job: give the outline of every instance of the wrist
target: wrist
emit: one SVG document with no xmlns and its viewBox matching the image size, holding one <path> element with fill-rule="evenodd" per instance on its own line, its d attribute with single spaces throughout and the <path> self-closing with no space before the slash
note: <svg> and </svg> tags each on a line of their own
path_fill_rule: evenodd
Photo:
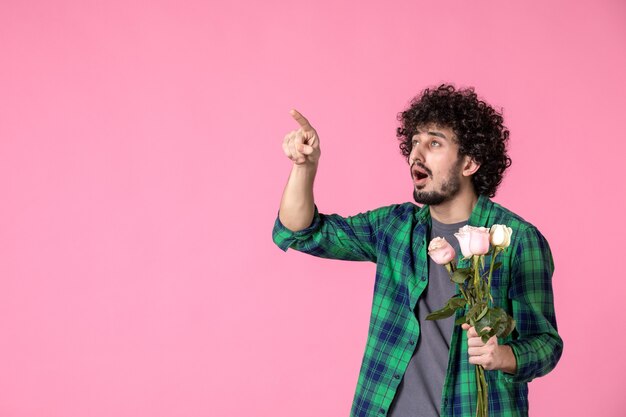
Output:
<svg viewBox="0 0 626 417">
<path fill-rule="evenodd" d="M 291 174 L 292 178 L 298 181 L 304 181 L 312 183 L 315 178 L 317 171 L 318 163 L 307 163 L 298 165 L 294 163 Z"/>
<path fill-rule="evenodd" d="M 293 163 L 293 168 L 294 170 L 311 172 L 315 172 L 317 169 L 319 162 L 311 162 L 309 161 L 301 164 Z"/>
<path fill-rule="evenodd" d="M 500 352 L 501 361 L 500 365 L 498 369 L 505 373 L 510 374 L 515 374 L 517 370 L 517 365 L 515 356 L 511 347 L 507 345 L 499 345 L 498 349 Z"/>
</svg>

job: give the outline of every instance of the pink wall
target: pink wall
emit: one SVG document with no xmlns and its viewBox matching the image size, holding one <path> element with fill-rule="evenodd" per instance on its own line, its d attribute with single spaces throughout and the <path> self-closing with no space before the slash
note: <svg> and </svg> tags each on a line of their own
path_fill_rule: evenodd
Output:
<svg viewBox="0 0 626 417">
<path fill-rule="evenodd" d="M 446 80 L 476 87 L 478 93 L 503 110 L 512 135 L 513 165 L 496 199 L 540 227 L 551 243 L 557 265 L 554 281 L 557 313 L 566 350 L 556 371 L 531 383 L 531 416 L 622 416 L 626 407 L 622 377 L 625 373 L 623 309 L 626 281 L 620 269 L 622 238 L 625 228 L 623 115 L 626 104 L 626 5 L 620 1 L 485 2 L 319 2 L 93 1 L 4 0 L 0 12 L 0 417 L 268 416 L 348 416 L 366 337 L 375 265 L 320 260 L 292 252 L 284 254 L 271 242 L 271 230 L 290 165 L 280 149 L 283 135 L 295 127 L 287 110 L 298 107 L 319 130 L 323 153 L 315 194 L 321 210 L 347 214 L 411 199 L 411 182 L 395 141 L 396 115 L 420 89 Z"/>
</svg>

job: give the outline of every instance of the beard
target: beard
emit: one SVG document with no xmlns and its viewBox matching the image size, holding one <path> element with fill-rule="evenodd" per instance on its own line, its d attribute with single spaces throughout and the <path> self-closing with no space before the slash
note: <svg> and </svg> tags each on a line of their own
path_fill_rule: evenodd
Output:
<svg viewBox="0 0 626 417">
<path fill-rule="evenodd" d="M 460 157 L 458 160 L 448 173 L 448 179 L 444 181 L 439 190 L 427 191 L 418 190 L 414 185 L 413 196 L 414 200 L 419 204 L 434 206 L 441 204 L 452 199 L 459 193 L 461 186 L 458 170 L 463 162 Z"/>
</svg>

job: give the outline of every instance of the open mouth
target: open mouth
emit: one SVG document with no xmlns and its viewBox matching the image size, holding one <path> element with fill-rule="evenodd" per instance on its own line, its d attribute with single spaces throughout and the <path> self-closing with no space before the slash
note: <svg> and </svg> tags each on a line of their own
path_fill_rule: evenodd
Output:
<svg viewBox="0 0 626 417">
<path fill-rule="evenodd" d="M 425 169 L 421 167 L 415 166 L 414 166 L 412 170 L 412 173 L 414 180 L 415 183 L 421 183 L 425 181 L 429 176 L 429 175 Z"/>
</svg>

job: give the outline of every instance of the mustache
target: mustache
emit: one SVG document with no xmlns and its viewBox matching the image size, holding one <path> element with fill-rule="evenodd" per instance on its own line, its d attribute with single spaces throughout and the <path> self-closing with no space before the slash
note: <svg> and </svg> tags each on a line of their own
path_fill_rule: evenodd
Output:
<svg viewBox="0 0 626 417">
<path fill-rule="evenodd" d="M 421 168 L 424 171 L 430 176 L 432 176 L 432 171 L 418 161 L 413 161 L 413 162 L 410 166 L 411 171 L 414 165 Z"/>
</svg>

